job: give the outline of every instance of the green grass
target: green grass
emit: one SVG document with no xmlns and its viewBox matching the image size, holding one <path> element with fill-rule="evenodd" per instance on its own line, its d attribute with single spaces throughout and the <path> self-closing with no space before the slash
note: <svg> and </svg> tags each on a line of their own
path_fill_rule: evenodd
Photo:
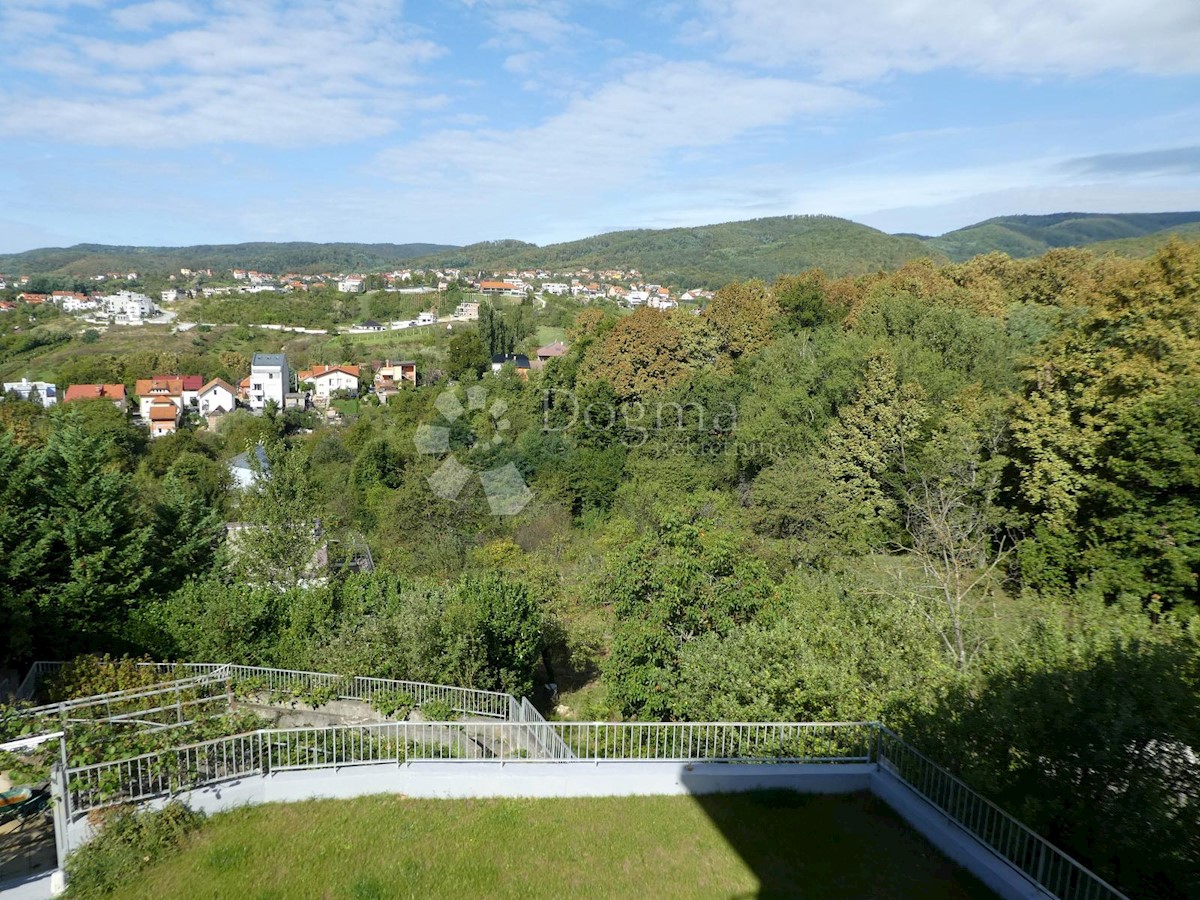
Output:
<svg viewBox="0 0 1200 900">
<path fill-rule="evenodd" d="M 802 896 L 808 898 L 979 898 L 992 896 L 983 886 L 941 856 L 871 795 L 811 796 L 781 791 L 709 796 L 524 800 L 419 800 L 393 796 L 261 806 L 221 814 L 186 839 L 180 851 L 150 867 L 141 877 L 122 886 L 122 897 L 353 898 L 398 897 L 707 897 Z"/>
<path fill-rule="evenodd" d="M 536 329 L 536 340 L 539 347 L 544 346 L 565 339 L 566 328 L 540 325 Z"/>
</svg>

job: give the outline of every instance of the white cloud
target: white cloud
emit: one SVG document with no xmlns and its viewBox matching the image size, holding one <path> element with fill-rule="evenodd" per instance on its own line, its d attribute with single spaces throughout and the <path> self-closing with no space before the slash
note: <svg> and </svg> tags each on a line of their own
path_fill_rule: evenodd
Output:
<svg viewBox="0 0 1200 900">
<path fill-rule="evenodd" d="M 1112 70 L 1164 75 L 1200 72 L 1200 4 L 1193 0 L 959 0 L 848 0 L 836 3 L 810 0 L 704 0 L 701 17 L 691 23 L 691 36 L 721 46 L 729 59 L 754 65 L 809 67 L 833 81 L 866 81 L 899 72 L 923 72 L 949 66 L 996 75 L 1086 75 Z"/>
<path fill-rule="evenodd" d="M 789 124 L 802 117 L 832 115 L 868 103 L 861 95 L 839 88 L 806 84 L 777 78 L 747 77 L 704 64 L 673 63 L 637 72 L 568 103 L 564 110 L 538 126 L 514 131 L 442 131 L 380 155 L 380 164 L 393 179 L 419 186 L 437 184 L 462 192 L 500 192 L 508 200 L 517 195 L 545 195 L 620 188 L 633 190 L 675 151 L 721 146 L 757 130 Z"/>
<path fill-rule="evenodd" d="M 392 131 L 404 113 L 439 102 L 436 92 L 421 92 L 420 69 L 443 51 L 402 20 L 400 0 L 363 0 L 349 5 L 320 0 L 266 0 L 255 4 L 231 0 L 212 0 L 202 18 L 187 26 L 198 9 L 174 0 L 159 0 L 111 9 L 110 18 L 127 28 L 153 29 L 135 36 L 122 30 L 94 31 L 103 20 L 59 19 L 54 40 L 37 53 L 9 57 L 0 67 L 12 67 L 15 76 L 37 72 L 41 79 L 10 77 L 0 89 L 0 125 L 12 127 L 25 120 L 89 143 L 138 146 L 225 141 L 287 145 L 351 141 Z"/>
<path fill-rule="evenodd" d="M 139 3 L 113 10 L 110 14 L 112 21 L 120 27 L 129 30 L 145 30 L 160 25 L 169 25 L 193 22 L 202 18 L 200 11 L 193 5 L 172 0 L 151 0 L 151 2 Z"/>
</svg>

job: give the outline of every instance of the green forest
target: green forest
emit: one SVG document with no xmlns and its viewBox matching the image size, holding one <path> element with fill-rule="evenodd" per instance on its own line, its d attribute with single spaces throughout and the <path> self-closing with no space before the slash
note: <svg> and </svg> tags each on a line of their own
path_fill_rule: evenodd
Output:
<svg viewBox="0 0 1200 900">
<path fill-rule="evenodd" d="M 218 431 L 192 430 L 155 440 L 100 400 L 48 409 L 10 399 L 0 404 L 0 635 L 6 667 L 86 652 L 242 663 L 498 688 L 530 697 L 551 716 L 592 720 L 883 721 L 980 791 L 1132 896 L 1183 898 L 1200 894 L 1200 354 L 1200 246 L 1173 241 L 1145 260 L 1060 248 L 1025 260 L 994 253 L 955 263 L 918 258 L 887 271 L 836 277 L 816 269 L 724 285 L 701 312 L 554 307 L 570 351 L 523 378 L 509 367 L 491 375 L 485 352 L 535 346 L 532 312 L 518 305 L 446 340 L 437 355 L 443 378 L 380 403 L 368 397 L 338 426 L 301 415 L 229 415 Z M 268 462 L 248 490 L 231 485 L 227 460 L 261 442 Z M 452 491 L 440 479 L 450 458 L 471 476 Z M 374 572 L 348 564 L 368 546 Z M 313 557 L 324 546 L 331 565 L 315 573 Z"/>
<path fill-rule="evenodd" d="M 181 267 L 226 270 L 237 267 L 276 273 L 307 273 L 377 271 L 393 267 L 459 268 L 472 275 L 518 268 L 562 272 L 636 269 L 648 279 L 684 288 L 717 288 L 732 280 L 755 278 L 768 280 L 816 267 L 833 276 L 857 275 L 895 268 L 920 257 L 961 262 L 977 255 L 1000 251 L 1014 258 L 1038 256 L 1054 248 L 1095 246 L 1097 250 L 1131 256 L 1147 256 L 1176 234 L 1193 239 L 1200 228 L 1200 212 L 1144 214 L 1065 213 L 1052 215 L 998 217 L 935 237 L 907 234 L 889 234 L 856 222 L 831 216 L 780 216 L 691 227 L 616 231 L 544 246 L 513 239 L 486 241 L 462 247 L 432 244 L 258 243 L 180 247 L 134 247 L 87 244 L 66 248 L 48 248 L 0 256 L 0 273 L 54 275 L 66 281 L 53 287 L 72 290 L 74 279 L 111 272 L 175 272 Z M 90 286 L 81 279 L 79 289 Z"/>
</svg>

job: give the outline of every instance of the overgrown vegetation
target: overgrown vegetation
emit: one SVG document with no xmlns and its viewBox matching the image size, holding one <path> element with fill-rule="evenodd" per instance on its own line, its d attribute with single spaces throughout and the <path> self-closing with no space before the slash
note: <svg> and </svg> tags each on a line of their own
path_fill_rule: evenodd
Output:
<svg viewBox="0 0 1200 900">
<path fill-rule="evenodd" d="M 68 898 L 89 898 L 110 896 L 120 891 L 124 894 L 131 882 L 135 881 L 141 871 L 152 866 L 180 849 L 188 836 L 203 824 L 205 815 L 178 802 L 171 802 L 161 809 L 137 811 L 129 808 L 117 808 L 103 815 L 97 823 L 98 835 L 74 853 L 68 863 Z"/>
</svg>

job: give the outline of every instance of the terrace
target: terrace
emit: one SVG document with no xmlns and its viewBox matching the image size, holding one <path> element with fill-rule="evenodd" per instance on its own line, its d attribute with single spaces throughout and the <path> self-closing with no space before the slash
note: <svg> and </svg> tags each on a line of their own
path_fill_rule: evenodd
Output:
<svg viewBox="0 0 1200 900">
<path fill-rule="evenodd" d="M 7 746 L 48 767 L 58 863 L 92 836 L 92 812 L 119 804 L 160 805 L 173 797 L 209 813 L 268 802 L 399 794 L 414 798 L 587 797 L 650 795 L 708 796 L 774 788 L 808 794 L 873 794 L 921 835 L 1002 897 L 1117 898 L 1120 893 L 964 784 L 881 723 L 680 723 L 547 723 L 529 701 L 500 693 L 438 685 L 219 664 L 144 664 L 163 680 L 141 688 L 29 708 L 20 713 L 24 738 Z M 39 663 L 17 692 L 28 699 L 58 664 Z M 243 717 L 276 713 L 269 727 L 237 728 Z M 25 885 L 35 897 L 50 881 Z"/>
</svg>

